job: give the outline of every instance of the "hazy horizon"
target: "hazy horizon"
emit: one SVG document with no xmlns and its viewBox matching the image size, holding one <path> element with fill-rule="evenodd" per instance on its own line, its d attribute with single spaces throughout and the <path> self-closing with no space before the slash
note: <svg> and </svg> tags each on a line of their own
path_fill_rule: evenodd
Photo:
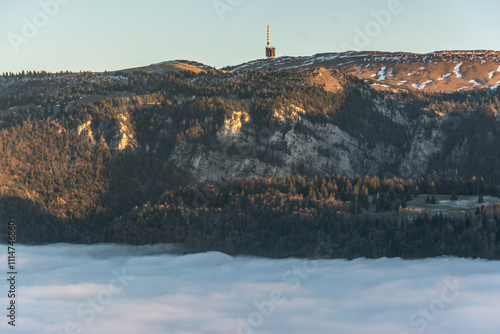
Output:
<svg viewBox="0 0 500 334">
<path fill-rule="evenodd" d="M 29 0 L 3 4 L 0 23 L 3 37 L 0 41 L 0 48 L 4 51 L 0 65 L 0 73 L 31 70 L 55 72 L 68 70 L 101 72 L 147 65 L 164 61 L 182 59 L 196 61 L 219 68 L 263 58 L 266 39 L 266 26 L 271 24 L 271 42 L 277 49 L 277 56 L 307 56 L 319 53 L 337 52 L 349 50 L 399 51 L 424 53 L 441 50 L 500 49 L 500 41 L 495 37 L 500 25 L 495 16 L 500 3 L 492 0 L 482 0 L 480 4 L 468 0 L 446 1 L 377 0 L 331 1 L 318 0 L 314 2 L 276 0 L 271 2 L 238 0 L 148 1 L 139 3 L 127 1 L 109 1 L 105 2 L 69 0 Z"/>
</svg>

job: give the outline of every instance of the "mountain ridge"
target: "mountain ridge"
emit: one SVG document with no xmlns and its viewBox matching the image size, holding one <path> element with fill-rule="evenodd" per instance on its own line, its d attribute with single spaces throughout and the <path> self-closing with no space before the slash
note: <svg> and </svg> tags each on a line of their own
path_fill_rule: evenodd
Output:
<svg viewBox="0 0 500 334">
<path fill-rule="evenodd" d="M 431 92 L 454 92 L 463 90 L 484 89 L 496 89 L 500 83 L 500 76 L 496 74 L 500 71 L 500 52 L 491 50 L 445 50 L 421 54 L 408 52 L 354 51 L 335 53 L 323 53 L 310 56 L 291 57 L 287 56 L 278 57 L 271 60 L 265 59 L 255 60 L 238 65 L 222 68 L 231 72 L 249 69 L 261 69 L 276 68 L 287 69 L 305 67 L 323 67 L 337 70 L 350 74 L 366 81 L 376 89 L 397 91 L 404 90 L 417 90 Z M 465 69 L 462 74 L 460 69 Z"/>
<path fill-rule="evenodd" d="M 161 72 L 184 71 L 188 71 L 196 73 L 205 73 L 211 71 L 218 71 L 214 68 L 199 62 L 186 60 L 169 60 L 148 65 L 126 69 L 111 71 L 111 73 L 130 72 L 140 71 L 151 72 Z"/>
<path fill-rule="evenodd" d="M 500 51 L 490 50 L 442 50 L 426 53 L 371 51 L 355 51 L 320 53 L 310 56 L 283 56 L 272 59 L 258 59 L 231 66 L 226 66 L 219 69 L 196 61 L 182 60 L 171 60 L 134 68 L 112 71 L 111 73 L 138 71 L 154 72 L 189 71 L 196 73 L 204 73 L 208 71 L 236 72 L 251 69 L 261 70 L 272 69 L 298 69 L 304 67 L 334 69 L 354 76 L 366 81 L 376 90 L 397 91 L 451 92 L 468 91 L 479 89 L 496 89 L 500 84 Z"/>
</svg>

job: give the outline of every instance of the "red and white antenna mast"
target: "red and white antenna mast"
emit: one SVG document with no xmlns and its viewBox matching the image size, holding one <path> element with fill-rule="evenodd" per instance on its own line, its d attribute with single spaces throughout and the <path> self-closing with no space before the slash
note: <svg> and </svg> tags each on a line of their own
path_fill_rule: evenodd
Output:
<svg viewBox="0 0 500 334">
<path fill-rule="evenodd" d="M 267 47 L 270 47 L 270 27 L 268 24 L 267 29 Z"/>
</svg>

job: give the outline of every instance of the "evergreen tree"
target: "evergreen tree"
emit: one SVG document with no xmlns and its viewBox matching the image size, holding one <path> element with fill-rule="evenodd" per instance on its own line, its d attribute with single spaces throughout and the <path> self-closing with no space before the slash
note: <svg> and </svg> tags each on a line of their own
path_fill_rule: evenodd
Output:
<svg viewBox="0 0 500 334">
<path fill-rule="evenodd" d="M 430 204 L 437 204 L 437 201 L 434 195 L 433 194 L 430 202 Z"/>
</svg>

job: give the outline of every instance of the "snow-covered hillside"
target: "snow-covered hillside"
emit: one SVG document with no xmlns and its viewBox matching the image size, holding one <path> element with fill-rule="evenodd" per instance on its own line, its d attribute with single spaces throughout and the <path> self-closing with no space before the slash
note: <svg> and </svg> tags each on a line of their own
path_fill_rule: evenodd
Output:
<svg viewBox="0 0 500 334">
<path fill-rule="evenodd" d="M 395 53 L 387 52 L 351 52 L 318 54 L 313 56 L 301 57 L 281 57 L 270 60 L 262 59 L 226 68 L 232 72 L 250 69 L 281 68 L 285 69 L 305 67 L 307 66 L 332 68 L 356 76 L 369 82 L 377 89 L 388 90 L 416 90 L 440 92 L 452 92 L 475 89 L 496 89 L 500 83 L 500 52 L 485 50 L 477 50 L 475 51 L 444 51 L 422 54 L 399 52 Z"/>
</svg>

